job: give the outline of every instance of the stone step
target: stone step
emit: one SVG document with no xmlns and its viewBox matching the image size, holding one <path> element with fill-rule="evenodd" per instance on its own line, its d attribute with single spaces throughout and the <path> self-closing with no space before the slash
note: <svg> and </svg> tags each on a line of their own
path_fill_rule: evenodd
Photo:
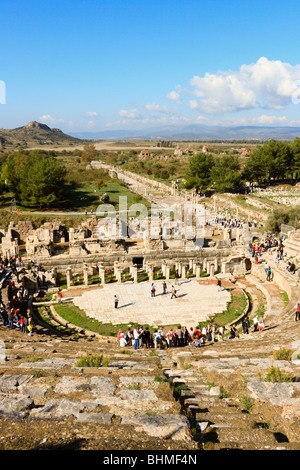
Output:
<svg viewBox="0 0 300 470">
<path fill-rule="evenodd" d="M 273 446 L 277 445 L 278 441 L 272 432 L 264 429 L 253 429 L 245 427 L 231 426 L 227 426 L 223 424 L 217 424 L 209 426 L 211 430 L 216 432 L 218 441 L 222 443 L 223 442 L 229 441 L 236 444 L 248 447 L 251 442 L 258 443 L 260 447 Z"/>
</svg>

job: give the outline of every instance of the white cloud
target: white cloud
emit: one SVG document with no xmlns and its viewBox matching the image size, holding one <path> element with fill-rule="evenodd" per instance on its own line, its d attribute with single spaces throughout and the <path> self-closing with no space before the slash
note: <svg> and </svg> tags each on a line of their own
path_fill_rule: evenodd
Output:
<svg viewBox="0 0 300 470">
<path fill-rule="evenodd" d="M 100 115 L 98 113 L 93 111 L 88 111 L 90 112 L 86 112 L 87 117 L 88 116 L 90 116 L 93 117 L 91 116 L 96 117 Z"/>
<path fill-rule="evenodd" d="M 168 99 L 175 102 L 179 104 L 181 104 L 181 97 L 179 93 L 175 91 L 172 91 L 166 95 L 167 99 Z"/>
<path fill-rule="evenodd" d="M 149 103 L 144 106 L 148 111 L 156 111 L 162 113 L 167 113 L 169 112 L 169 108 L 166 106 L 162 106 L 156 103 L 157 102 L 151 102 L 153 103 Z"/>
<path fill-rule="evenodd" d="M 282 123 L 280 124 L 287 122 L 287 120 L 286 116 L 276 116 L 262 115 L 256 118 L 253 118 L 253 122 L 256 122 L 260 124 L 267 124 Z"/>
<path fill-rule="evenodd" d="M 60 118 L 58 119 L 54 118 L 50 115 L 45 115 L 45 114 L 39 118 L 42 122 L 48 122 L 52 124 L 59 123 L 65 122 L 64 121 L 64 119 Z"/>
<path fill-rule="evenodd" d="M 200 115 L 196 118 L 197 123 L 207 122 L 208 120 L 208 118 L 204 116 Z"/>
<path fill-rule="evenodd" d="M 198 100 L 190 100 L 189 103 L 191 109 L 197 109 L 199 105 L 197 101 Z"/>
<path fill-rule="evenodd" d="M 130 110 L 120 110 L 119 113 L 120 116 L 123 117 L 130 119 L 141 119 L 140 113 L 139 113 L 137 109 L 134 109 Z"/>
<path fill-rule="evenodd" d="M 293 65 L 279 61 L 280 60 L 271 61 L 262 56 L 256 63 L 242 65 L 238 71 L 220 71 L 214 74 L 208 72 L 203 76 L 194 76 L 190 82 L 192 88 L 191 92 L 197 98 L 189 101 L 191 109 L 197 109 L 208 114 L 215 114 L 260 108 L 269 109 L 281 109 L 291 103 L 293 94 L 295 91 L 295 81 L 300 78 L 300 65 Z"/>
</svg>

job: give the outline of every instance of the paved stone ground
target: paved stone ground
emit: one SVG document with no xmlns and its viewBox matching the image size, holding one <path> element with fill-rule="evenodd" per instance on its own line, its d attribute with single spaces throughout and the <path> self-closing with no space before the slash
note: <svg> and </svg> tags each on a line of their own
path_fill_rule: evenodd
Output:
<svg viewBox="0 0 300 470">
<path fill-rule="evenodd" d="M 84 293 L 79 297 L 73 297 L 74 304 L 85 311 L 87 315 L 102 322 L 111 322 L 116 324 L 132 322 L 137 322 L 141 324 L 148 324 L 152 326 L 180 324 L 189 327 L 197 325 L 199 321 L 207 321 L 210 315 L 222 312 L 227 309 L 227 303 L 232 299 L 229 292 L 215 285 L 201 285 L 195 280 L 180 281 L 176 287 L 175 285 L 177 298 L 171 299 L 171 283 L 167 284 L 168 292 L 163 294 L 162 281 L 155 281 L 156 296 L 151 298 L 151 282 L 145 282 L 137 284 L 117 284 L 107 285 L 103 288 Z M 117 309 L 114 308 L 114 294 L 119 296 L 119 305 Z"/>
</svg>

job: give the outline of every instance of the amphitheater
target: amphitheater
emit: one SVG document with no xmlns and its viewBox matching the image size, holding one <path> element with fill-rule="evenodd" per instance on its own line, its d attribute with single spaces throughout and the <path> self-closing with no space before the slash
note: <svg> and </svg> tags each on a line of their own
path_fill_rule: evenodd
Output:
<svg viewBox="0 0 300 470">
<path fill-rule="evenodd" d="M 8 267 L 2 274 L 2 298 L 7 301 L 7 280 L 14 280 L 16 288 L 25 287 L 32 292 L 30 307 L 34 316 L 33 337 L 1 325 L 0 408 L 1 450 L 62 450 L 141 451 L 198 452 L 208 450 L 300 450 L 300 322 L 295 321 L 295 305 L 300 300 L 298 270 L 293 275 L 286 270 L 286 259 L 294 260 L 298 269 L 300 250 L 300 231 L 291 231 L 284 241 L 284 259 L 276 264 L 274 252 L 264 251 L 257 265 L 249 258 L 248 241 L 260 240 L 261 234 L 247 226 L 237 230 L 218 230 L 209 225 L 205 229 L 205 243 L 200 249 L 156 241 L 146 246 L 140 241 L 123 240 L 121 244 L 100 245 L 85 228 L 71 233 L 69 238 L 59 224 L 36 231 L 16 223 L 1 237 L 3 253 L 22 255 L 24 265 L 18 277 Z M 208 341 L 199 348 L 185 347 L 134 350 L 131 346 L 120 348 L 115 336 L 101 335 L 67 321 L 58 314 L 57 290 L 62 290 L 62 303 L 74 304 L 87 316 L 104 324 L 147 324 L 155 328 L 182 325 L 193 328 L 200 322 L 214 321 L 214 315 L 227 310 L 234 290 L 244 293 L 247 300 L 245 309 L 237 319 L 226 325 L 224 340 Z M 249 334 L 243 334 L 240 321 L 246 314 L 252 320 L 255 315 L 263 315 L 265 328 L 255 333 L 251 324 Z M 81 359 L 95 357 L 103 355 L 103 363 L 89 366 Z M 227 336 L 232 322 L 237 324 L 240 335 L 232 340 Z M 42 289 L 52 295 L 51 300 L 38 301 L 37 294 Z M 271 281 L 266 281 L 265 262 L 270 264 L 273 274 Z M 176 284 L 177 298 L 171 299 L 170 288 Z M 167 281 L 168 293 L 162 294 L 162 280 Z M 65 285 L 58 288 L 57 279 L 64 275 Z M 114 309 L 113 296 L 119 296 L 119 307 Z M 150 290 L 153 281 L 156 287 L 156 295 L 152 298 Z M 37 266 L 28 266 L 33 253 Z M 174 269 L 179 269 L 179 278 L 175 284 Z M 152 279 L 153 265 L 157 276 Z"/>
</svg>

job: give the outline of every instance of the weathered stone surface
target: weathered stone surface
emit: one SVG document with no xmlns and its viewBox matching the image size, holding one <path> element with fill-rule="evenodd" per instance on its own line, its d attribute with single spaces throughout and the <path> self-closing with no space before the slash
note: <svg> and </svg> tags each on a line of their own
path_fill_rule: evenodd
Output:
<svg viewBox="0 0 300 470">
<path fill-rule="evenodd" d="M 122 417 L 121 421 L 121 425 L 130 424 L 135 426 L 136 431 L 144 432 L 150 436 L 159 437 L 166 439 L 179 440 L 189 440 L 189 421 L 184 415 L 165 415 L 157 416 L 151 415 L 147 416 L 143 416 L 130 416 Z"/>
<path fill-rule="evenodd" d="M 30 410 L 34 405 L 33 399 L 27 398 L 16 398 L 6 397 L 0 401 L 0 417 L 9 420 L 21 420 L 25 419 L 28 415 Z"/>
<path fill-rule="evenodd" d="M 94 412 L 95 413 L 80 413 L 77 417 L 77 422 L 82 423 L 92 423 L 110 425 L 112 422 L 113 414 L 102 413 L 98 413 Z"/>
<path fill-rule="evenodd" d="M 55 385 L 54 391 L 57 392 L 66 394 L 78 391 L 84 391 L 82 392 L 90 391 L 91 388 L 89 383 L 89 379 L 84 377 L 72 377 L 64 376 L 56 386 Z"/>
<path fill-rule="evenodd" d="M 47 402 L 44 406 L 40 408 L 36 408 L 32 410 L 29 417 L 29 421 L 37 419 L 46 420 L 57 420 L 61 421 L 77 415 L 85 409 L 86 405 L 79 401 L 73 401 L 64 399 L 62 400 L 56 399 L 52 399 Z"/>
<path fill-rule="evenodd" d="M 127 386 L 131 386 L 134 384 L 138 384 L 145 385 L 154 384 L 155 382 L 154 377 L 148 376 L 133 376 L 135 377 L 129 376 L 123 376 L 125 377 L 120 377 L 120 385 Z"/>
<path fill-rule="evenodd" d="M 43 385 L 45 386 L 40 385 L 36 386 L 32 385 L 33 386 L 27 385 L 29 386 L 24 385 L 26 386 L 21 386 L 19 390 L 20 394 L 33 398 L 40 398 L 44 397 L 49 390 L 51 390 L 51 386 Z"/>
<path fill-rule="evenodd" d="M 16 392 L 18 387 L 21 385 L 26 383 L 31 380 L 33 376 L 31 375 L 3 375 L 0 379 L 0 391 L 5 392 Z"/>
<path fill-rule="evenodd" d="M 76 392 L 84 392 L 86 393 L 91 392 L 95 396 L 112 396 L 117 388 L 117 385 L 113 383 L 112 379 L 107 377 L 101 377 L 95 376 L 90 378 L 86 377 L 74 377 L 64 376 L 56 386 L 55 385 L 54 392 L 66 394 Z"/>
<path fill-rule="evenodd" d="M 248 389 L 251 393 L 252 397 L 263 402 L 269 402 L 273 405 L 282 407 L 284 412 L 296 416 L 300 416 L 300 383 L 298 382 L 294 383 L 288 382 L 279 383 L 265 382 L 259 380 L 255 378 L 250 380 L 247 384 Z"/>
<path fill-rule="evenodd" d="M 32 363 L 25 362 L 19 365 L 20 368 L 31 369 L 53 369 L 57 370 L 66 367 L 72 367 L 76 364 L 74 359 L 64 359 L 59 358 L 55 359 L 45 359 L 41 361 L 37 361 Z"/>
<path fill-rule="evenodd" d="M 91 383 L 92 391 L 93 395 L 98 396 L 112 396 L 115 392 L 117 388 L 117 385 L 113 383 L 112 379 L 107 377 L 101 377 L 95 376 L 91 378 Z"/>
<path fill-rule="evenodd" d="M 3 412 L 18 411 L 22 411 L 30 409 L 34 406 L 34 402 L 32 399 L 28 398 L 22 398 L 9 397 L 2 399 L 0 402 L 0 411 Z"/>
<path fill-rule="evenodd" d="M 135 401 L 144 400 L 149 400 L 153 401 L 154 400 L 159 400 L 153 390 L 130 390 L 126 389 L 128 390 L 122 390 L 117 394 L 119 395 L 125 400 Z"/>
</svg>

